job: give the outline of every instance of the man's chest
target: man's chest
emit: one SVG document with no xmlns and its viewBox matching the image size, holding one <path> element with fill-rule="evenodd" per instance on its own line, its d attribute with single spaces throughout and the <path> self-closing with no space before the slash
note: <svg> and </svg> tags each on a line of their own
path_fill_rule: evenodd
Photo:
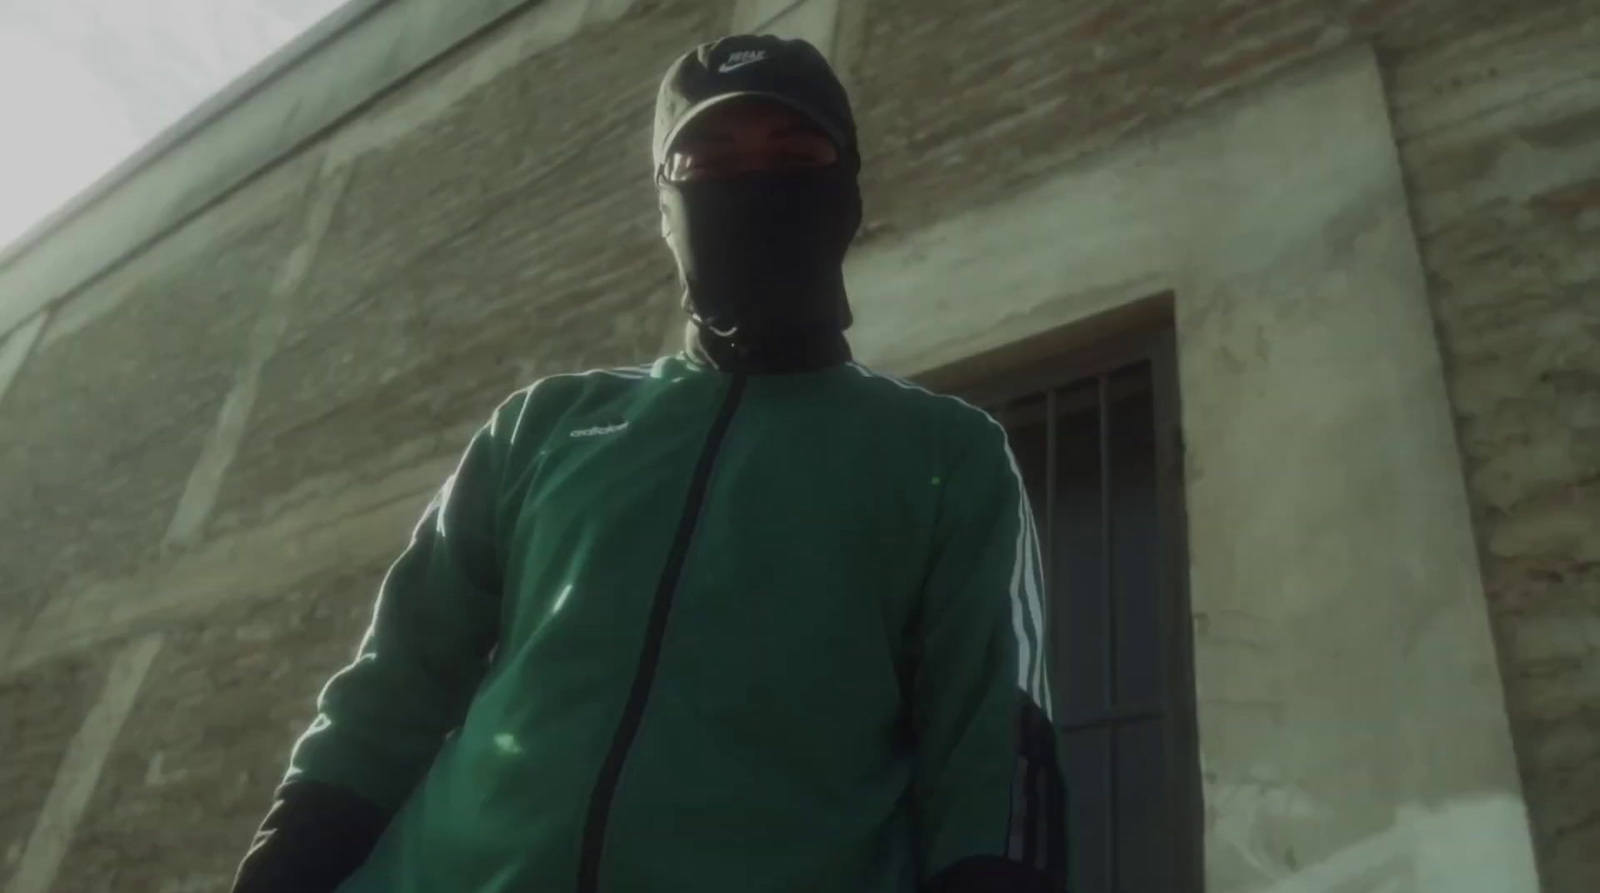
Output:
<svg viewBox="0 0 1600 893">
<path fill-rule="evenodd" d="M 507 547 L 509 589 L 516 594 L 517 626 L 528 629 L 552 619 L 558 603 L 571 637 L 592 640 L 622 626 L 642 625 L 663 585 L 673 587 L 673 624 L 723 639 L 734 636 L 771 648 L 844 644 L 833 630 L 854 627 L 886 631 L 900 625 L 927 566 L 930 532 L 940 484 L 936 460 L 925 442 L 841 403 L 770 399 L 757 393 L 744 395 L 718 436 L 716 417 L 727 408 L 714 398 L 607 407 L 575 415 L 553 432 L 526 481 Z"/>
</svg>

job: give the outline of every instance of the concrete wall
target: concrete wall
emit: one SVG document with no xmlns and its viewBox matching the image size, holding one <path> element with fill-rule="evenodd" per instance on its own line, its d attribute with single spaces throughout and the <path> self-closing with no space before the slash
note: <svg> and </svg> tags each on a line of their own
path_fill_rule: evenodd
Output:
<svg viewBox="0 0 1600 893">
<path fill-rule="evenodd" d="M 913 372 L 1167 290 L 1176 295 L 1187 427 L 1195 459 L 1189 473 L 1211 890 L 1526 890 L 1524 794 L 1546 892 L 1579 893 L 1600 885 L 1600 452 L 1600 27 L 1593 2 L 1347 2 L 1089 4 L 1054 2 L 553 0 L 475 41 L 147 250 L 13 329 L 0 351 L 0 730 L 5 788 L 0 844 L 13 891 L 222 890 L 320 682 L 354 648 L 378 577 L 471 429 L 510 387 L 546 372 L 643 360 L 671 341 L 677 318 L 648 182 L 649 105 L 661 66 L 692 42 L 778 15 L 778 29 L 826 36 L 855 91 L 866 145 L 868 223 L 851 272 L 862 306 L 861 351 L 887 368 Z M 915 350 L 891 351 L 884 329 L 914 320 Z M 1224 420 L 1272 439 L 1282 452 L 1245 448 Z M 960 254 L 970 233 L 1008 233 L 988 253 Z M 1522 783 L 1520 795 L 1504 728 L 1508 711 Z M 1360 48 L 1376 46 L 1379 81 Z"/>
</svg>

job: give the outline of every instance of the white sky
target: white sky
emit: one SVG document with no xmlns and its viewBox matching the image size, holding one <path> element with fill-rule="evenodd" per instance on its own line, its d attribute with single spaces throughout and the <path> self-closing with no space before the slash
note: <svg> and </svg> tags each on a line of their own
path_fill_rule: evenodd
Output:
<svg viewBox="0 0 1600 893">
<path fill-rule="evenodd" d="M 339 6 L 345 0 L 0 0 L 0 248 L 10 243 L 230 81 Z"/>
</svg>

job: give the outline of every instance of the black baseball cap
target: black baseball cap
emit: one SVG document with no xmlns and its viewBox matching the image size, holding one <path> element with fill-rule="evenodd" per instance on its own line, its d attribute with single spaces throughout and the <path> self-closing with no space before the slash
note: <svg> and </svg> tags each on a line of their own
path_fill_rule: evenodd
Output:
<svg viewBox="0 0 1600 893">
<path fill-rule="evenodd" d="M 684 127 L 703 111 L 722 102 L 743 97 L 759 97 L 785 104 L 804 114 L 835 142 L 843 155 L 856 156 L 856 127 L 846 90 L 821 52 L 807 41 L 766 35 L 733 35 L 702 45 L 675 60 L 660 85 L 657 101 L 652 155 L 658 172 L 666 158 L 667 150 Z"/>
</svg>

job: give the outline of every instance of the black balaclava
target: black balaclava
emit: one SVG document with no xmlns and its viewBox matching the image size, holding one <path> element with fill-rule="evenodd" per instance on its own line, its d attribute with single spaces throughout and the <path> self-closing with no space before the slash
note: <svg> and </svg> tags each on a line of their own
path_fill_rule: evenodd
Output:
<svg viewBox="0 0 1600 893">
<path fill-rule="evenodd" d="M 853 321 L 842 278 L 845 254 L 859 224 L 859 202 L 854 173 L 843 161 L 820 169 L 753 172 L 730 178 L 661 185 L 661 202 L 667 241 L 678 262 L 684 307 L 699 329 L 748 351 L 781 346 L 784 342 L 841 335 Z"/>
<path fill-rule="evenodd" d="M 789 372 L 825 368 L 851 359 L 844 333 L 853 321 L 842 278 L 845 254 L 860 225 L 859 159 L 844 91 L 819 53 L 807 43 L 767 37 L 734 37 L 706 45 L 680 59 L 664 82 L 657 120 L 657 178 L 665 238 L 677 261 L 684 308 L 691 317 L 687 340 L 690 356 L 726 371 Z M 696 115 L 717 102 L 753 96 L 794 107 L 816 123 L 839 147 L 839 161 L 821 168 L 750 172 L 734 176 L 677 183 L 664 179 L 664 164 L 674 136 Z"/>
</svg>

